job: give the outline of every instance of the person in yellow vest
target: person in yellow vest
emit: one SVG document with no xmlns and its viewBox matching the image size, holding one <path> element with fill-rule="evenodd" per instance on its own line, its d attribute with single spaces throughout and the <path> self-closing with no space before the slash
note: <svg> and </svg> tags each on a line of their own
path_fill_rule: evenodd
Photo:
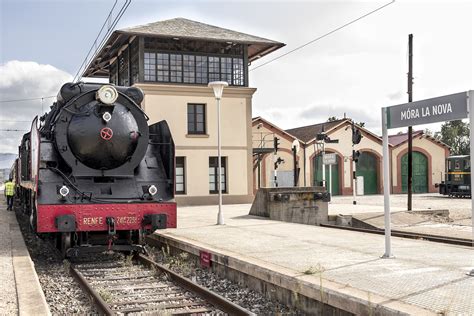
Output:
<svg viewBox="0 0 474 316">
<path fill-rule="evenodd" d="M 15 190 L 15 185 L 11 177 L 5 184 L 5 194 L 7 201 L 7 210 L 12 211 L 13 209 L 13 201 Z"/>
</svg>

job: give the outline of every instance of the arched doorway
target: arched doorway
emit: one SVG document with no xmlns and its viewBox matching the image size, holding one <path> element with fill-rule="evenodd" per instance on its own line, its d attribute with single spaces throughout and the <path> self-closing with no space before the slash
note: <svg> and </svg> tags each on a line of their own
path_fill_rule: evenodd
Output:
<svg viewBox="0 0 474 316">
<path fill-rule="evenodd" d="M 362 176 L 364 180 L 364 195 L 371 194 L 378 194 L 377 184 L 378 186 L 378 163 L 376 155 L 372 153 L 364 151 L 360 155 L 358 161 L 356 165 L 356 176 Z"/>
<path fill-rule="evenodd" d="M 413 164 L 412 181 L 412 189 L 413 193 L 428 193 L 428 160 L 426 156 L 422 153 L 414 150 L 412 158 Z M 408 157 L 408 152 L 401 157 L 401 163 L 402 193 L 407 193 Z"/>
<path fill-rule="evenodd" d="M 325 170 L 326 186 L 327 188 L 331 187 L 332 195 L 340 195 L 339 178 L 339 169 L 340 159 L 339 155 L 336 155 L 336 165 L 325 165 Z M 323 155 L 319 154 L 314 157 L 313 161 L 314 171 L 313 181 L 313 185 L 319 186 L 323 179 L 322 168 L 322 156 Z M 329 178 L 330 167 L 331 169 L 331 181 Z"/>
</svg>

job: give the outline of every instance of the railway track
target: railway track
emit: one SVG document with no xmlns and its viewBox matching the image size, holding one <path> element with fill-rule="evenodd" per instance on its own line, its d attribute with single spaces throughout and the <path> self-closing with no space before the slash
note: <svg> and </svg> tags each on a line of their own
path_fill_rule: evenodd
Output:
<svg viewBox="0 0 474 316">
<path fill-rule="evenodd" d="M 407 232 L 396 230 L 391 230 L 391 236 L 398 237 L 414 239 L 421 239 L 430 241 L 435 242 L 444 243 L 463 246 L 474 247 L 474 241 L 469 239 L 450 237 L 441 236 L 426 234 Z M 384 235 L 385 231 L 382 229 L 375 229 L 359 228 L 347 226 L 341 226 L 329 224 L 321 224 L 322 227 L 334 228 L 339 229 L 361 232 Z"/>
<path fill-rule="evenodd" d="M 109 315 L 132 315 L 136 314 L 171 315 L 221 315 L 225 314 L 236 315 L 255 315 L 249 311 L 181 276 L 165 267 L 142 255 L 136 255 L 133 260 L 96 262 L 89 262 L 70 265 L 70 272 L 84 290 L 88 293 L 100 314 Z"/>
</svg>

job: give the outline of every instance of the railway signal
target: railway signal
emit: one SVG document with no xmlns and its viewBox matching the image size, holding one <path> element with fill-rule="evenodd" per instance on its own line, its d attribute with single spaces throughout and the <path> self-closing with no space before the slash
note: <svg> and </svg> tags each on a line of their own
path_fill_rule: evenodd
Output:
<svg viewBox="0 0 474 316">
<path fill-rule="evenodd" d="M 276 154 L 278 152 L 279 144 L 280 144 L 279 141 L 280 139 L 276 137 L 274 137 L 274 153 Z"/>
</svg>

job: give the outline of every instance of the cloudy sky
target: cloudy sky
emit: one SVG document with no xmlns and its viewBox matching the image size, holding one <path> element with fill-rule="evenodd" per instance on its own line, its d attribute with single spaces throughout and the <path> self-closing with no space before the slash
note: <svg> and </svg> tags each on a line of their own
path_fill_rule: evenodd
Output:
<svg viewBox="0 0 474 316">
<path fill-rule="evenodd" d="M 327 37 L 258 69 L 253 68 L 320 36 L 390 1 L 191 1 L 155 1 L 134 0 L 116 28 L 122 28 L 177 17 L 182 17 L 284 42 L 287 46 L 250 65 L 250 85 L 258 89 L 253 102 L 253 115 L 263 117 L 284 128 L 289 128 L 323 122 L 330 116 L 342 117 L 344 113 L 358 121 L 362 121 L 376 133 L 380 133 L 380 107 L 407 102 L 406 85 L 408 34 L 414 33 L 414 100 L 421 99 L 473 89 L 473 5 L 471 1 L 430 1 L 398 0 L 379 11 Z M 70 1 L 44 1 L 0 0 L 0 101 L 55 96 L 60 86 L 74 76 L 114 2 L 113 0 L 88 0 L 72 5 Z M 15 152 L 22 131 L 10 131 L 28 129 L 32 118 L 46 109 L 54 99 L 46 98 L 42 101 L 0 102 L 0 152 Z M 428 127 L 436 130 L 440 125 L 432 125 Z"/>
</svg>

